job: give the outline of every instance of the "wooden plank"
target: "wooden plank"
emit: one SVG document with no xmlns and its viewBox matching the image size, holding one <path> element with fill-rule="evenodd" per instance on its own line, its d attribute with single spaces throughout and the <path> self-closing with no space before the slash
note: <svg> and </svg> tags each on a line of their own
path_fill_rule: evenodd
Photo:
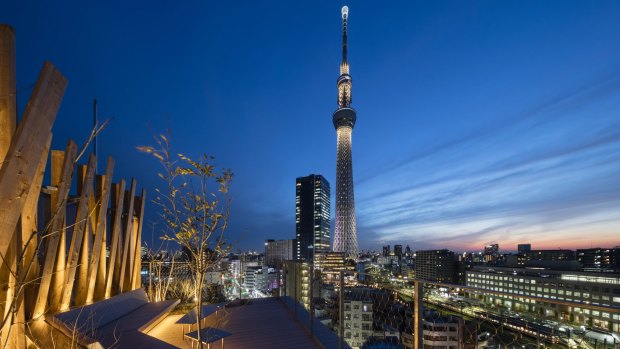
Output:
<svg viewBox="0 0 620 349">
<path fill-rule="evenodd" d="M 21 270 L 16 273 L 21 276 L 20 283 L 25 283 L 24 290 L 20 296 L 25 297 L 24 310 L 24 315 L 30 318 L 33 310 L 36 297 L 36 285 L 34 284 L 39 275 L 40 269 L 39 263 L 36 255 L 38 244 L 38 236 L 37 215 L 39 198 L 48 158 L 49 150 L 52 138 L 50 134 L 47 144 L 46 149 L 42 157 L 23 209 L 21 220 L 21 249 L 23 254 Z M 26 319 L 21 319 L 22 322 Z"/>
<path fill-rule="evenodd" d="M 110 192 L 111 182 L 114 166 L 114 160 L 110 157 L 108 161 L 105 177 L 103 179 L 104 182 L 99 200 L 99 207 L 97 217 L 97 221 L 92 252 L 90 258 L 88 282 L 86 301 L 87 304 L 92 303 L 94 296 L 96 282 L 99 271 L 99 262 L 100 264 L 102 249 L 105 256 L 105 246 L 102 246 L 106 232 L 105 229 L 105 222 L 107 218 L 107 211 Z"/>
<path fill-rule="evenodd" d="M 2 327 L 0 330 L 0 343 L 3 345 L 9 341 L 9 335 L 12 322 L 12 305 L 16 281 L 15 274 L 17 256 L 19 252 L 18 245 L 21 245 L 20 241 L 21 233 L 16 233 L 10 243 L 8 249 L 1 266 L 2 270 L 0 275 L 3 277 L 1 290 L 0 291 L 1 313 L 2 319 L 8 318 L 8 321 L 4 322 Z"/>
<path fill-rule="evenodd" d="M 92 232 L 95 228 L 95 215 L 96 207 L 95 203 L 94 180 L 96 176 L 97 165 L 97 161 L 95 158 L 95 165 L 93 181 L 91 184 L 90 193 L 87 200 L 88 211 L 85 228 L 79 255 L 79 260 L 74 284 L 72 305 L 76 306 L 85 304 L 87 291 L 87 281 L 89 270 L 89 261 L 90 251 L 92 247 Z M 78 166 L 79 175 L 78 176 L 80 185 L 78 195 L 84 190 L 86 185 L 85 180 L 88 169 L 86 165 Z"/>
<path fill-rule="evenodd" d="M 92 153 L 89 159 L 85 178 L 82 185 L 83 190 L 80 195 L 80 199 L 78 206 L 75 225 L 73 231 L 71 243 L 69 251 L 65 274 L 65 284 L 63 290 L 62 298 L 60 306 L 60 310 L 64 310 L 68 309 L 71 303 L 73 288 L 81 250 L 83 246 L 84 237 L 88 230 L 87 228 L 89 212 L 88 207 L 90 196 L 92 193 L 96 158 Z"/>
<path fill-rule="evenodd" d="M 136 241 L 135 258 L 133 275 L 132 277 L 133 281 L 133 285 L 132 289 L 136 289 L 141 287 L 141 271 L 142 261 L 141 257 L 142 235 L 142 230 L 145 205 L 146 195 L 146 190 L 143 189 L 140 196 L 137 207 L 137 222 L 135 231 L 136 237 Z"/>
<path fill-rule="evenodd" d="M 44 239 L 49 239 L 46 250 L 40 284 L 33 314 L 33 319 L 36 319 L 44 315 L 48 307 L 48 298 L 53 272 L 56 266 L 56 260 L 62 228 L 64 228 L 64 215 L 61 214 L 64 210 L 71 185 L 71 180 L 73 176 L 74 163 L 77 150 L 77 146 L 73 141 L 69 141 L 63 163 L 60 179 L 58 186 L 59 209 L 52 215 L 48 230 L 43 230 Z M 63 250 L 66 247 L 62 246 Z"/>
<path fill-rule="evenodd" d="M 11 262 L 13 271 L 16 278 L 12 295 L 11 303 L 12 319 L 6 324 L 11 324 L 10 334 L 8 341 L 14 348 L 26 348 L 26 316 L 30 317 L 36 296 L 35 282 L 39 270 L 38 261 L 35 256 L 37 245 L 37 207 L 52 137 L 50 133 L 44 153 L 40 161 L 26 200 L 18 227 L 19 231 L 15 234 L 14 241 L 17 245 L 16 256 Z"/>
<path fill-rule="evenodd" d="M 114 215 L 112 226 L 112 230 L 110 248 L 110 255 L 106 280 L 105 294 L 104 298 L 109 298 L 114 292 L 118 292 L 118 289 L 114 290 L 112 286 L 114 281 L 118 285 L 120 270 L 120 263 L 119 252 L 121 229 L 122 222 L 121 218 L 123 213 L 125 186 L 125 180 L 121 179 L 120 184 L 114 185 L 113 193 L 115 193 L 115 197 L 113 201 L 115 204 L 113 209 Z"/>
<path fill-rule="evenodd" d="M 71 158 L 71 164 L 65 163 L 65 154 L 72 155 L 63 151 L 53 150 L 51 155 L 52 159 L 50 175 L 51 180 L 50 186 L 56 189 L 51 191 L 50 204 L 50 218 L 57 217 L 55 231 L 59 236 L 56 251 L 56 257 L 54 262 L 53 272 L 49 294 L 50 311 L 54 312 L 59 309 L 65 278 L 66 256 L 66 236 L 67 232 L 66 225 L 66 203 L 68 192 L 67 190 L 62 198 L 60 195 L 61 182 L 70 188 L 72 183 L 73 171 L 75 159 Z M 66 165 L 71 167 L 71 173 L 63 172 Z M 64 178 L 65 174 L 70 177 Z M 74 151 L 72 157 L 76 156 Z"/>
<path fill-rule="evenodd" d="M 93 297 L 93 301 L 104 299 L 107 267 L 107 250 L 108 222 L 109 205 L 110 204 L 106 204 L 105 208 L 103 223 L 101 241 L 102 251 L 99 255 L 99 261 L 97 271 L 92 271 L 97 273 L 95 283 Z M 96 185 L 97 197 L 101 198 L 105 184 L 106 175 L 101 176 L 97 176 Z M 110 180 L 110 185 L 108 188 L 108 203 L 111 201 L 112 192 L 111 183 L 111 178 Z M 100 210 L 102 209 L 101 205 L 97 205 L 97 217 L 101 214 Z"/>
<path fill-rule="evenodd" d="M 9 26 L 4 24 L 0 24 L 0 167 L 3 162 L 8 151 L 14 134 L 17 122 L 16 93 L 16 70 L 15 47 L 15 35 L 13 29 Z"/>
<path fill-rule="evenodd" d="M 3 165 L 0 169 L 0 255 L 5 256 L 14 233 L 38 164 L 45 149 L 45 142 L 47 141 L 67 84 L 66 78 L 50 63 L 46 61 L 40 74 L 26 109 L 12 140 Z"/>
<path fill-rule="evenodd" d="M 130 251 L 132 242 L 132 238 L 133 211 L 136 187 L 136 183 L 135 179 L 132 179 L 130 190 L 125 192 L 127 209 L 125 212 L 125 222 L 123 238 L 123 249 L 120 256 L 121 266 L 119 284 L 119 293 L 123 293 L 125 291 L 130 289 L 130 287 L 123 287 L 129 284 L 130 279 L 128 271 L 132 270 L 132 260 L 130 257 Z"/>
<path fill-rule="evenodd" d="M 87 288 L 89 269 L 89 258 L 93 240 L 92 234 L 93 208 L 88 204 L 88 210 L 90 214 L 87 216 L 82 239 L 82 244 L 79 253 L 79 260 L 74 281 L 73 298 L 72 306 L 80 306 L 86 303 Z M 92 189 L 90 196 L 94 196 Z"/>
</svg>

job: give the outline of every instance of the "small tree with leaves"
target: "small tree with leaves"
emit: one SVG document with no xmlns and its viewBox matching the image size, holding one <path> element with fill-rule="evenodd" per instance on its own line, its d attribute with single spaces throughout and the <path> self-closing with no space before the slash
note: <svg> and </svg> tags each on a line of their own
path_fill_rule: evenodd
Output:
<svg viewBox="0 0 620 349">
<path fill-rule="evenodd" d="M 161 135 L 154 138 L 158 145 L 139 147 L 138 149 L 155 157 L 162 166 L 163 171 L 157 175 L 165 182 L 165 189 L 156 189 L 157 195 L 155 202 L 160 208 L 160 214 L 165 224 L 164 240 L 176 242 L 190 254 L 189 267 L 191 271 L 194 287 L 196 311 L 196 325 L 200 328 L 201 309 L 206 273 L 214 268 L 229 251 L 230 246 L 223 237 L 227 229 L 230 210 L 229 188 L 233 174 L 229 169 L 219 169 L 213 164 L 214 158 L 203 154 L 197 162 L 182 154 L 172 155 L 168 136 Z M 202 348 L 202 339 L 198 330 L 198 346 Z"/>
</svg>

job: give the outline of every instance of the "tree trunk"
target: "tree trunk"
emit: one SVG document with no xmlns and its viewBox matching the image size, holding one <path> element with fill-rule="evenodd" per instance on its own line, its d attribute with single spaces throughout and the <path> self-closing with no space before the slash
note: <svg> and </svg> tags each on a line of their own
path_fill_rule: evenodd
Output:
<svg viewBox="0 0 620 349">
<path fill-rule="evenodd" d="M 201 310 L 203 290 L 204 274 L 203 272 L 199 272 L 198 275 L 196 287 L 196 319 L 197 327 L 198 333 L 197 331 L 198 347 L 199 349 L 203 349 L 203 346 L 201 332 Z"/>
</svg>

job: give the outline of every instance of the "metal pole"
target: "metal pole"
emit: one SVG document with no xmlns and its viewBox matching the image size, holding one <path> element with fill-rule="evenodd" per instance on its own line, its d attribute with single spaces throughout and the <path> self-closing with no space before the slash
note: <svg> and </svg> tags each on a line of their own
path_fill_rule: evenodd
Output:
<svg viewBox="0 0 620 349">
<path fill-rule="evenodd" d="M 295 319 L 297 319 L 297 303 L 298 299 L 297 284 L 299 280 L 299 273 L 296 272 L 295 275 L 295 279 L 293 285 L 294 286 L 292 298 L 293 298 L 294 316 Z M 301 272 L 300 268 L 296 268 L 297 270 L 295 270 Z M 297 263 L 296 267 L 299 265 Z"/>
<path fill-rule="evenodd" d="M 344 271 L 340 270 L 340 278 L 339 301 L 339 336 L 340 334 L 339 343 L 339 349 L 344 349 Z"/>
<path fill-rule="evenodd" d="M 287 294 L 288 281 L 287 278 L 287 272 L 286 267 L 283 271 L 283 287 L 284 295 L 286 298 Z"/>
<path fill-rule="evenodd" d="M 414 349 L 423 349 L 423 293 L 424 283 L 415 280 L 414 285 L 415 290 L 414 301 Z"/>
<path fill-rule="evenodd" d="M 310 284 L 309 297 L 310 299 L 309 308 L 310 320 L 309 318 L 310 331 L 311 337 L 314 338 L 313 324 L 314 322 L 314 304 L 313 300 L 314 296 L 313 292 L 314 286 L 314 277 L 313 264 L 309 264 Z"/>
</svg>

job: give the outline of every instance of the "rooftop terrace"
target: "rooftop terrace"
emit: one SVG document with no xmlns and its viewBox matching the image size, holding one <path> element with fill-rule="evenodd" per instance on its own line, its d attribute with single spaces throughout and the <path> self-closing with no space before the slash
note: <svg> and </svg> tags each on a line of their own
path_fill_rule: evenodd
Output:
<svg viewBox="0 0 620 349">
<path fill-rule="evenodd" d="M 307 329 L 302 325 L 303 313 L 299 308 L 297 318 L 293 313 L 283 302 L 276 298 L 263 298 L 261 299 L 253 299 L 247 304 L 229 307 L 206 318 L 205 326 L 217 328 L 232 333 L 224 341 L 225 348 L 229 349 L 256 348 L 338 348 L 338 336 L 328 331 L 317 331 L 318 335 L 313 339 Z M 190 348 L 190 343 L 183 338 L 183 325 L 174 323 L 184 314 L 170 315 L 151 330 L 148 334 L 154 337 L 180 348 Z M 212 344 L 210 348 L 217 349 L 221 348 L 221 342 L 217 341 Z M 184 328 L 187 333 L 188 331 L 186 324 Z M 317 321 L 318 325 L 323 326 Z"/>
</svg>

